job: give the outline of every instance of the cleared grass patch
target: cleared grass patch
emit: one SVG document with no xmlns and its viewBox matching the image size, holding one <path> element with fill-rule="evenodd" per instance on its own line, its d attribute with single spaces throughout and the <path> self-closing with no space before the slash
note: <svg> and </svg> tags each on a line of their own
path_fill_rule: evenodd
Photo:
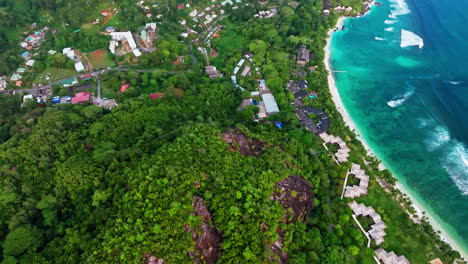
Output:
<svg viewBox="0 0 468 264">
<path fill-rule="evenodd" d="M 105 49 L 101 49 L 90 53 L 86 53 L 86 55 L 92 65 L 94 69 L 104 68 L 111 67 L 115 66 L 115 63 L 111 57 L 109 52 Z"/>
<path fill-rule="evenodd" d="M 42 73 L 38 74 L 34 81 L 34 83 L 39 83 L 46 84 L 59 80 L 69 77 L 74 76 L 78 74 L 75 70 L 69 69 L 48 68 L 46 68 Z"/>
</svg>

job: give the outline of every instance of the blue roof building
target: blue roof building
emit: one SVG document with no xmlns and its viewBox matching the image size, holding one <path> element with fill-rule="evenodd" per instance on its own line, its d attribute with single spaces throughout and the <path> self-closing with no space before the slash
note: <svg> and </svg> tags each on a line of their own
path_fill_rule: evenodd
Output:
<svg viewBox="0 0 468 264">
<path fill-rule="evenodd" d="M 25 59 L 27 59 L 29 57 L 30 53 L 29 51 L 24 51 L 26 52 L 21 53 L 21 56 Z"/>
</svg>

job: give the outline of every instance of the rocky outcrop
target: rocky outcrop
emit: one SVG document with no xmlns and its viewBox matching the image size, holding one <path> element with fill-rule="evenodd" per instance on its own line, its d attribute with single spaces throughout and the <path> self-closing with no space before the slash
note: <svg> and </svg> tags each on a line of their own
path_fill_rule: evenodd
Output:
<svg viewBox="0 0 468 264">
<path fill-rule="evenodd" d="M 194 210 L 193 214 L 202 218 L 202 222 L 201 225 L 192 228 L 188 227 L 186 230 L 192 234 L 192 238 L 195 242 L 195 246 L 194 251 L 188 252 L 188 256 L 191 257 L 196 264 L 206 263 L 209 264 L 214 264 L 219 258 L 221 254 L 221 237 L 220 232 L 211 224 L 212 217 L 205 204 L 203 198 L 195 196 L 192 203 Z"/>
<path fill-rule="evenodd" d="M 299 221 L 304 221 L 307 216 L 312 210 L 314 208 L 313 203 L 314 196 L 313 192 L 313 188 L 311 184 L 301 177 L 296 175 L 293 175 L 279 182 L 275 186 L 276 190 L 274 192 L 271 198 L 271 200 L 279 201 L 282 206 L 287 209 L 287 213 L 285 217 L 284 222 L 289 223 L 293 223 Z"/>
<path fill-rule="evenodd" d="M 302 177 L 295 175 L 293 175 L 279 182 L 275 186 L 275 190 L 270 198 L 272 201 L 277 201 L 287 210 L 283 222 L 288 223 L 294 223 L 298 221 L 304 221 L 313 209 L 314 208 L 313 201 L 314 197 L 312 185 Z M 278 238 L 274 243 L 270 245 L 270 248 L 275 255 L 269 259 L 275 261 L 282 264 L 288 263 L 288 254 L 281 249 L 284 247 L 285 232 L 279 228 L 277 228 L 276 233 L 278 234 Z M 261 225 L 263 230 L 266 227 Z"/>
<path fill-rule="evenodd" d="M 229 130 L 222 133 L 222 140 L 230 145 L 228 150 L 234 151 L 238 150 L 242 155 L 247 156 L 256 156 L 256 157 L 260 155 L 264 152 L 262 148 L 266 145 L 257 139 L 248 137 L 244 134 L 237 128 L 234 128 Z"/>
</svg>

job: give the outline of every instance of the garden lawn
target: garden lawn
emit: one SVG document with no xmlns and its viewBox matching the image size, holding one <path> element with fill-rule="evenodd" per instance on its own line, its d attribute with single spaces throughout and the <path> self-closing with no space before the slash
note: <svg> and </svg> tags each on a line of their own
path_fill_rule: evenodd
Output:
<svg viewBox="0 0 468 264">
<path fill-rule="evenodd" d="M 48 68 L 46 68 L 42 73 L 38 74 L 34 81 L 34 83 L 48 84 L 49 83 L 69 77 L 74 76 L 78 74 L 75 70 L 69 69 Z M 46 78 L 49 77 L 49 79 Z"/>
</svg>

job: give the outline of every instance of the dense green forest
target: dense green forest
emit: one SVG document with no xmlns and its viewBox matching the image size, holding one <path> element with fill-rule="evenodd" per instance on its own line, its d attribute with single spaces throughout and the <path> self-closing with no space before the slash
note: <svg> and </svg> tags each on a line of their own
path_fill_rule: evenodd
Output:
<svg viewBox="0 0 468 264">
<path fill-rule="evenodd" d="M 390 184 L 396 182 L 389 172 L 377 170 L 378 160 L 368 156 L 362 145 L 344 124 L 331 99 L 327 84 L 327 74 L 323 62 L 326 33 L 336 22 L 338 15 L 322 16 L 323 1 L 303 0 L 294 8 L 287 3 L 275 2 L 279 16 L 262 20 L 253 18 L 253 14 L 265 8 L 256 1 L 238 9 L 226 8 L 227 18 L 222 21 L 221 36 L 210 44 L 220 55 L 208 61 L 228 76 L 244 52 L 251 52 L 279 105 L 281 112 L 260 122 L 251 121 L 254 110 L 237 111 L 245 93 L 234 87 L 227 77 L 211 80 L 204 74 L 204 58 L 195 52 L 198 63 L 189 56 L 189 40 L 181 40 L 179 20 L 187 17 L 187 10 L 176 10 L 176 1 L 160 3 L 169 6 L 158 11 L 165 16 L 160 21 L 156 51 L 139 58 L 138 66 L 156 69 L 151 72 L 124 71 L 102 74 L 103 96 L 117 99 L 118 107 L 108 111 L 91 104 L 82 105 L 23 102 L 21 94 L 0 96 L 0 264 L 59 263 L 155 263 L 162 259 L 167 263 L 374 263 L 374 245 L 367 247 L 367 240 L 354 222 L 346 200 L 340 199 L 344 179 L 352 162 L 360 164 L 371 178 L 369 196 L 358 200 L 376 208 L 392 232 L 381 247 L 406 255 L 414 263 L 424 263 L 436 256 L 448 264 L 459 256 L 440 240 L 427 222 L 416 226 L 401 205 L 408 201 L 395 190 L 388 194 L 376 183 L 378 178 Z M 48 35 L 36 58 L 40 64 L 33 70 L 38 72 L 47 67 L 67 68 L 63 54 L 47 55 L 47 49 L 60 49 L 67 46 L 88 51 L 107 45 L 104 37 L 87 31 L 72 32 L 90 21 L 85 12 L 99 13 L 102 8 L 93 1 L 21 1 L 1 0 L 0 8 L 1 23 L 10 23 L 0 28 L 1 37 L 0 56 L 0 73 L 12 71 L 17 62 L 18 35 L 32 22 L 57 28 L 57 35 Z M 324 149 L 321 138 L 302 129 L 290 103 L 295 97 L 284 88 L 290 79 L 298 80 L 291 72 L 301 70 L 293 59 L 300 45 L 306 45 L 315 54 L 305 71 L 309 89 L 317 91 L 320 97 L 303 103 L 325 110 L 331 121 L 330 133 L 341 137 L 352 150 L 349 162 L 337 166 L 332 157 L 333 149 Z M 135 30 L 148 20 L 135 1 L 112 2 L 121 11 L 116 20 L 124 25 L 123 29 Z M 171 72 L 164 67 L 182 55 L 187 61 L 183 68 Z M 362 8 L 362 0 L 331 1 L 331 4 L 352 5 L 355 10 Z M 55 85 L 53 95 L 72 95 L 68 89 Z M 164 98 L 150 101 L 148 93 L 163 92 Z M 123 82 L 131 85 L 123 94 L 118 89 Z M 254 77 L 245 79 L 246 84 L 257 82 Z M 282 122 L 283 128 L 275 127 L 273 120 Z M 203 1 L 188 1 L 199 5 Z"/>
</svg>

